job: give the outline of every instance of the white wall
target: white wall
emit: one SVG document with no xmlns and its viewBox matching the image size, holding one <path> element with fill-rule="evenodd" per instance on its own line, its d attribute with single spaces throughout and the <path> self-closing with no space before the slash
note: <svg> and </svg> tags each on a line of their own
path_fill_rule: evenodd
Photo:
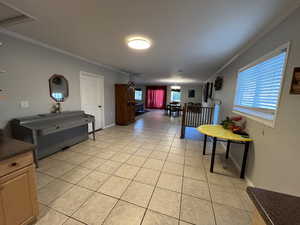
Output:
<svg viewBox="0 0 300 225">
<path fill-rule="evenodd" d="M 4 96 L 0 92 L 0 128 L 5 126 L 9 120 L 16 117 L 20 117 L 42 113 L 49 113 L 53 102 L 49 96 L 49 87 L 48 80 L 51 75 L 56 74 L 62 74 L 68 79 L 69 85 L 69 97 L 63 105 L 63 110 L 80 110 L 80 101 L 79 78 L 80 71 L 85 71 L 91 73 L 99 74 L 104 76 L 105 125 L 109 125 L 115 122 L 115 108 L 114 85 L 116 83 L 128 82 L 128 76 L 120 74 L 92 64 L 87 63 L 78 59 L 20 40 L 8 36 L 0 33 L 0 41 L 4 44 L 0 48 L 0 68 L 6 69 L 7 73 L 0 74 L 0 89 L 4 90 Z M 29 101 L 29 108 L 21 109 L 19 103 L 23 100 Z"/>
<path fill-rule="evenodd" d="M 278 115 L 275 128 L 267 127 L 260 123 L 247 118 L 247 129 L 254 141 L 250 152 L 246 174 L 249 178 L 256 186 L 265 188 L 280 192 L 284 192 L 300 196 L 300 177 L 299 173 L 300 169 L 300 129 L 300 95 L 293 95 L 289 94 L 293 71 L 293 67 L 300 67 L 300 31 L 299 27 L 300 15 L 300 8 L 286 20 L 263 38 L 254 46 L 247 51 L 223 71 L 220 75 L 224 76 L 224 82 L 223 89 L 215 93 L 215 97 L 222 100 L 223 104 L 222 103 L 221 118 L 232 114 L 232 109 L 236 83 L 237 71 L 241 68 L 267 53 L 288 42 L 291 41 L 291 45 L 287 68 L 285 75 Z M 237 162 L 241 163 L 243 150 L 241 146 L 233 146 L 232 155 Z M 214 80 L 216 76 L 212 76 L 210 80 Z"/>
</svg>

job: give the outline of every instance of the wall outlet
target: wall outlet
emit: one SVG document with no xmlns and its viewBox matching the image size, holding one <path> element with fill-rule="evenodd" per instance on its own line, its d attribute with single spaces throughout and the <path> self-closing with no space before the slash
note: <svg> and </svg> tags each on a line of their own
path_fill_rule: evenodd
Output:
<svg viewBox="0 0 300 225">
<path fill-rule="evenodd" d="M 21 101 L 20 103 L 20 107 L 23 108 L 29 108 L 29 102 L 27 101 Z"/>
</svg>

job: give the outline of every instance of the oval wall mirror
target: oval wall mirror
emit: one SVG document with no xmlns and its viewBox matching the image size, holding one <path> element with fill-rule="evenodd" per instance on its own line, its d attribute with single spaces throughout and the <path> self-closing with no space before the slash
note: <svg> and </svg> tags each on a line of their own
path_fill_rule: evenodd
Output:
<svg viewBox="0 0 300 225">
<path fill-rule="evenodd" d="M 62 75 L 55 74 L 50 77 L 49 81 L 50 97 L 57 102 L 64 102 L 68 96 L 69 94 L 68 82 L 66 78 Z"/>
</svg>

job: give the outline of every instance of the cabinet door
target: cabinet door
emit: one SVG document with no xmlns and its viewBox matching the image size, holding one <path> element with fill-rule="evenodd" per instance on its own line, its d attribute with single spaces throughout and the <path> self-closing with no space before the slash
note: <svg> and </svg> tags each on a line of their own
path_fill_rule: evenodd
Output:
<svg viewBox="0 0 300 225">
<path fill-rule="evenodd" d="M 31 166 L 15 172 L 0 179 L 1 199 L 3 205 L 4 219 L 4 225 L 26 225 L 32 222 L 36 219 L 37 213 L 37 205 L 36 196 L 34 170 L 32 166 Z"/>
<path fill-rule="evenodd" d="M 0 225 L 5 225 L 4 208 L 3 203 L 1 195 L 0 196 Z"/>
</svg>

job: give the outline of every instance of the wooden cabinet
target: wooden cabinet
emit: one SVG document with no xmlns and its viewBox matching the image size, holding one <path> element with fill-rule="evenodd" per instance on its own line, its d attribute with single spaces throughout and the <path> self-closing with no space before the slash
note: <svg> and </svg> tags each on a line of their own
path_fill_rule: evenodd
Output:
<svg viewBox="0 0 300 225">
<path fill-rule="evenodd" d="M 38 211 L 38 207 L 36 190 L 35 167 L 33 161 L 32 152 L 28 152 L 0 162 L 0 168 L 5 169 L 6 173 L 5 175 L 1 174 L 0 181 L 0 225 L 27 225 L 32 223 L 37 220 Z"/>
<path fill-rule="evenodd" d="M 116 84 L 115 87 L 116 107 L 116 124 L 119 125 L 127 125 L 134 122 L 135 120 L 135 105 L 134 92 L 135 90 L 133 86 L 129 86 L 128 84 Z"/>
</svg>

